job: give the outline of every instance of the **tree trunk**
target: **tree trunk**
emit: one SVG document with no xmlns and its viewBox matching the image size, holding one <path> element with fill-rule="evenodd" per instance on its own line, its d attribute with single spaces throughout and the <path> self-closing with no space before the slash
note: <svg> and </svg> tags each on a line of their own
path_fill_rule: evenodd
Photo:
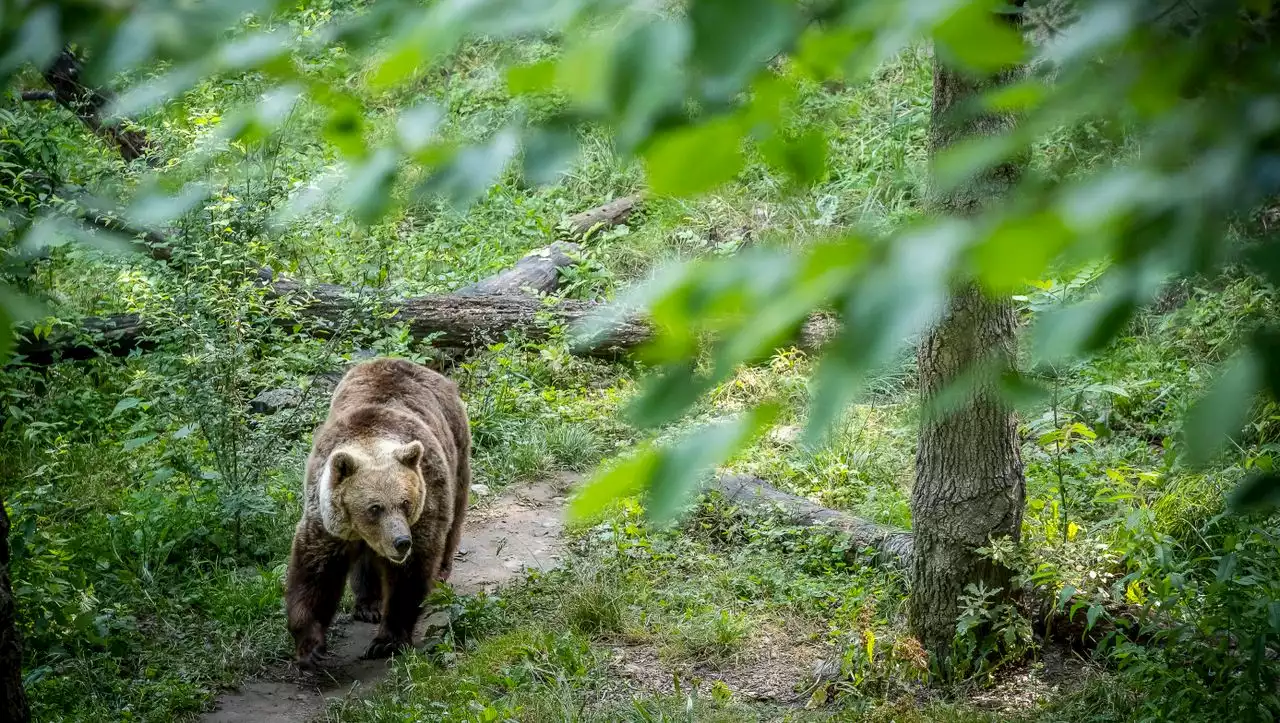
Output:
<svg viewBox="0 0 1280 723">
<path fill-rule="evenodd" d="M 16 624 L 16 608 L 10 580 L 9 522 L 3 500 L 0 498 L 0 720 L 24 723 L 30 720 L 29 708 L 23 685 L 21 644 Z"/>
<path fill-rule="evenodd" d="M 127 130 L 114 121 L 104 118 L 103 114 L 112 100 L 110 92 L 83 85 L 80 81 L 82 65 L 79 59 L 69 48 L 64 48 L 50 66 L 43 71 L 43 75 L 53 92 L 53 100 L 74 114 L 96 134 L 113 142 L 125 161 L 132 161 L 145 155 L 149 148 L 148 134 L 140 130 Z"/>
<path fill-rule="evenodd" d="M 960 597 L 969 584 L 1010 591 L 1010 572 L 992 564 L 976 552 L 996 537 L 1018 538 L 1025 499 L 1025 489 L 1014 414 L 999 397 L 999 375 L 1015 364 L 1016 320 L 1011 300 L 989 298 L 972 282 L 956 288 L 942 319 L 926 337 L 917 352 L 920 393 L 926 411 L 919 433 L 912 507 L 914 540 L 909 611 L 912 632 L 945 670 L 956 631 Z M 966 137 L 998 135 L 1012 128 L 1011 117 L 989 114 L 959 114 L 983 92 L 1014 77 L 1016 69 L 981 81 L 944 66 L 935 57 L 931 141 L 932 155 Z M 1020 175 L 1021 163 L 1013 162 L 994 167 L 956 190 L 934 194 L 930 201 L 934 213 L 967 217 L 1008 194 Z M 928 411 L 941 392 L 964 375 L 966 387 L 960 402 L 943 410 Z"/>
</svg>

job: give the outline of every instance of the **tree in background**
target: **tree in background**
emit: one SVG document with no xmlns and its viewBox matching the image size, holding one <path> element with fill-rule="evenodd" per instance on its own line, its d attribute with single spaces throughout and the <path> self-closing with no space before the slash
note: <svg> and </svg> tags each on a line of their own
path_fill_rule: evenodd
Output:
<svg viewBox="0 0 1280 723">
<path fill-rule="evenodd" d="M 912 631 L 936 661 L 945 663 L 952 649 L 960 597 L 971 586 L 1010 593 L 1010 572 L 977 552 L 994 538 L 1019 538 L 1026 497 L 1016 417 L 1001 395 L 1000 380 L 1016 364 L 1016 317 L 1011 298 L 989 294 L 974 281 L 966 281 L 953 291 L 942 319 L 928 333 L 918 349 L 919 388 L 925 412 L 919 433 L 911 507 L 914 536 L 909 614 Z M 935 156 L 962 141 L 982 137 L 999 137 L 1014 129 L 1013 119 L 1006 114 L 973 111 L 982 95 L 1021 78 L 1021 67 L 978 80 L 935 52 L 930 141 L 931 154 Z M 1022 172 L 1020 160 L 1014 159 L 989 168 L 959 185 L 930 196 L 930 211 L 941 216 L 972 217 L 1011 195 Z M 961 401 L 932 409 L 959 383 L 963 385 Z"/>
</svg>

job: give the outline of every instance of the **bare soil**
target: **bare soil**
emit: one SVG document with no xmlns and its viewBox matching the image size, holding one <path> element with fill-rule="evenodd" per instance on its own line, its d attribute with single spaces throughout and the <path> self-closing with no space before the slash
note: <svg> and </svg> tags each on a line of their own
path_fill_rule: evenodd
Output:
<svg viewBox="0 0 1280 723">
<path fill-rule="evenodd" d="M 626 683 L 629 693 L 666 694 L 674 692 L 677 677 L 682 688 L 698 686 L 708 689 L 718 681 L 737 697 L 764 703 L 793 705 L 802 702 L 815 680 L 815 669 L 829 651 L 799 630 L 789 630 L 779 625 L 766 625 L 753 635 L 741 651 L 725 660 L 715 661 L 682 661 L 666 659 L 656 647 L 650 644 L 615 646 L 610 666 L 613 675 Z"/>
<path fill-rule="evenodd" d="M 476 500 L 469 511 L 464 534 L 450 580 L 454 590 L 463 595 L 492 590 L 524 575 L 528 569 L 547 570 L 557 565 L 563 549 L 563 512 L 572 478 L 564 476 L 510 488 L 497 498 Z M 330 657 L 316 674 L 303 674 L 284 662 L 266 667 L 258 676 L 219 696 L 213 710 L 200 718 L 205 723 L 305 723 L 323 715 L 328 701 L 366 691 L 387 675 L 389 660 L 365 660 L 360 657 L 375 633 L 376 625 L 351 620 L 349 612 L 342 612 L 329 633 Z M 447 612 L 427 613 L 419 625 L 418 640 L 431 637 L 450 623 Z"/>
</svg>

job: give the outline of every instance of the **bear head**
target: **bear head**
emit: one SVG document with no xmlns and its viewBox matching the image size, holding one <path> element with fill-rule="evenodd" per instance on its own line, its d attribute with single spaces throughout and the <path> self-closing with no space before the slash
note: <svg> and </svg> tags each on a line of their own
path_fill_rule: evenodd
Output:
<svg viewBox="0 0 1280 723">
<path fill-rule="evenodd" d="M 370 444 L 352 444 L 340 446 L 331 453 L 319 481 L 319 504 L 323 525 L 330 534 L 348 540 L 362 539 L 378 554 L 397 564 L 403 564 L 412 552 L 412 527 L 423 513 L 426 502 L 426 481 L 423 474 L 425 451 L 423 444 L 416 440 L 407 443 L 385 440 L 378 440 Z"/>
</svg>

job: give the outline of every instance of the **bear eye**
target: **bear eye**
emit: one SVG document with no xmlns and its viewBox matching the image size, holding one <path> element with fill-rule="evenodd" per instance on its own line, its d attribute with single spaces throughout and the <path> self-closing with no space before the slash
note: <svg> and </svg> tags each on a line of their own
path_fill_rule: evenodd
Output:
<svg viewBox="0 0 1280 723">
<path fill-rule="evenodd" d="M 410 504 L 409 500 L 403 500 L 401 504 L 401 507 L 406 511 L 410 509 Z"/>
<path fill-rule="evenodd" d="M 373 504 L 375 505 L 370 506 L 368 511 L 370 515 L 375 517 L 380 515 L 383 510 L 382 506 L 378 504 Z"/>
</svg>

